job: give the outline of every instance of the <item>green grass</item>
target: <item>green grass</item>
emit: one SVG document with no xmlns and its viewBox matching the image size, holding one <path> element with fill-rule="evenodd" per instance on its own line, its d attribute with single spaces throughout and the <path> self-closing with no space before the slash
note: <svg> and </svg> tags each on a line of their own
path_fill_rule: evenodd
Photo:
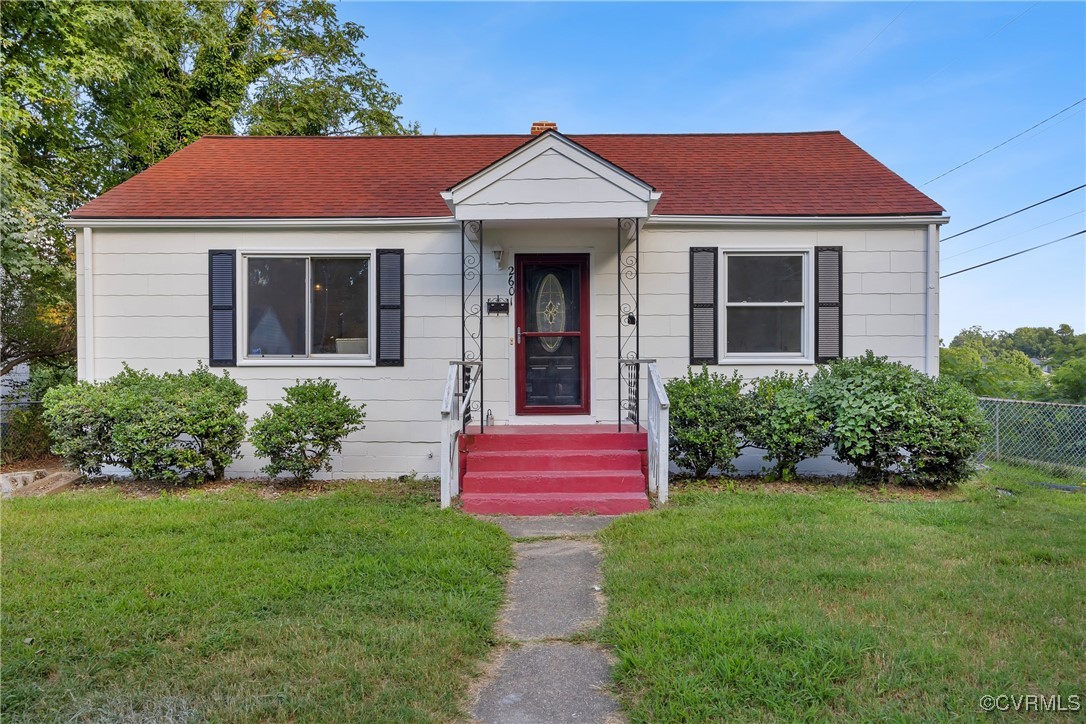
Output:
<svg viewBox="0 0 1086 724">
<path fill-rule="evenodd" d="M 109 490 L 3 502 L 2 699 L 4 720 L 432 721 L 462 718 L 466 683 L 488 651 L 512 551 L 507 538 L 495 527 L 450 511 L 439 511 L 425 496 L 392 494 L 370 486 L 354 485 L 315 497 L 302 492 L 268 501 L 251 489 L 134 499 Z"/>
<path fill-rule="evenodd" d="M 730 492 L 678 491 L 668 509 L 621 519 L 600 534 L 605 546 L 604 576 L 609 605 L 601 636 L 616 649 L 618 689 L 632 721 L 951 720 L 980 718 L 979 699 L 984 694 L 1086 695 L 1086 493 L 1068 494 L 1024 485 L 1028 481 L 1074 482 L 1023 469 L 1001 467 L 939 499 L 889 495 L 863 488 L 837 487 L 801 494 L 736 489 Z"/>
</svg>

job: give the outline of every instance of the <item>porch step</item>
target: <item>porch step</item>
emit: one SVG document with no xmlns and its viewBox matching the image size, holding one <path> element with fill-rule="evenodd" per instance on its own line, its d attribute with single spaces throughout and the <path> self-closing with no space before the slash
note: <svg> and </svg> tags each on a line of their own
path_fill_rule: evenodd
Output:
<svg viewBox="0 0 1086 724">
<path fill-rule="evenodd" d="M 613 515 L 646 510 L 650 507 L 646 492 L 607 493 L 462 493 L 463 510 L 474 514 L 527 516 L 540 515 L 563 515 L 586 514 Z"/>
<path fill-rule="evenodd" d="M 568 426 L 572 430 L 566 431 L 560 426 L 541 426 L 536 429 L 526 426 L 506 429 L 531 430 L 523 433 L 498 432 L 504 429 L 499 427 L 489 429 L 485 434 L 470 433 L 462 436 L 461 448 L 475 451 L 513 452 L 518 451 L 544 451 L 549 453 L 557 450 L 574 451 L 627 450 L 645 450 L 647 434 L 643 432 L 628 431 L 619 433 L 613 427 L 605 431 L 599 426 Z"/>
<path fill-rule="evenodd" d="M 649 509 L 644 468 L 647 445 L 646 433 L 632 429 L 620 433 L 613 428 L 594 425 L 560 426 L 491 427 L 485 434 L 469 434 L 461 437 L 461 501 L 466 512 L 485 514 L 523 515 L 618 514 Z"/>
<path fill-rule="evenodd" d="M 476 472 L 472 470 L 465 475 L 462 486 L 463 493 L 596 493 L 645 492 L 646 481 L 638 466 L 629 470 L 605 471 L 514 472 L 510 471 L 490 472 Z"/>
<path fill-rule="evenodd" d="M 640 469 L 640 453 L 636 449 L 616 450 L 580 450 L 558 449 L 505 452 L 471 449 L 471 472 L 502 472 L 525 471 L 539 472 L 560 471 L 606 471 L 611 470 Z"/>
</svg>

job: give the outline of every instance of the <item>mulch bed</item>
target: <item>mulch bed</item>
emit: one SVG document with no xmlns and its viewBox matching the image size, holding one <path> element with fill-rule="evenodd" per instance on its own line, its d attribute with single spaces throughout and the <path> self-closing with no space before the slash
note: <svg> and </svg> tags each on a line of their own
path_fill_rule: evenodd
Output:
<svg viewBox="0 0 1086 724">
<path fill-rule="evenodd" d="M 7 463 L 0 464 L 0 472 L 5 473 L 26 471 L 43 469 L 50 473 L 62 471 L 66 469 L 62 459 L 52 455 L 34 458 L 17 460 Z"/>
</svg>

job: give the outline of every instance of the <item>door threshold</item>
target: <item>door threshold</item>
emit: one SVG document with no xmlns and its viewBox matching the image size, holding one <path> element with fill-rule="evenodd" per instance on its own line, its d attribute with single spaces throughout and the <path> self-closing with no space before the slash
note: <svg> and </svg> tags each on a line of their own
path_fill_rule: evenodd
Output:
<svg viewBox="0 0 1086 724">
<path fill-rule="evenodd" d="M 582 415 L 540 414 L 535 415 L 511 416 L 505 424 L 510 426 L 543 425 L 582 425 L 603 424 L 593 415 Z"/>
</svg>

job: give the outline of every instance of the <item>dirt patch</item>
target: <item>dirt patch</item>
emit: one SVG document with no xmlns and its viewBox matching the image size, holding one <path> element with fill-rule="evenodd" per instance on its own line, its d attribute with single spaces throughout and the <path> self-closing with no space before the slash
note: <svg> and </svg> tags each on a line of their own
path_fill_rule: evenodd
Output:
<svg viewBox="0 0 1086 724">
<path fill-rule="evenodd" d="M 677 479 L 671 482 L 671 489 L 680 492 L 704 491 L 723 494 L 735 492 L 758 492 L 772 494 L 817 495 L 831 490 L 852 492 L 871 501 L 941 501 L 962 499 L 961 491 L 955 488 L 930 489 L 894 484 L 865 484 L 845 476 L 819 477 L 803 477 L 787 482 L 776 481 L 768 482 L 757 476 L 748 477 L 696 479 Z"/>
<path fill-rule="evenodd" d="M 62 459 L 52 455 L 34 458 L 18 460 L 13 462 L 0 464 L 0 473 L 18 472 L 32 470 L 45 470 L 49 473 L 64 471 L 66 468 Z"/>
<path fill-rule="evenodd" d="M 275 499 L 286 496 L 298 498 L 312 498 L 335 491 L 362 486 L 374 494 L 384 497 L 407 497 L 416 496 L 437 499 L 438 493 L 437 484 L 429 480 L 406 477 L 401 479 L 381 480 L 317 480 L 305 482 L 286 480 L 269 480 L 265 478 L 239 478 L 190 484 L 174 484 L 162 482 L 119 478 L 115 479 L 92 479 L 77 486 L 82 490 L 118 490 L 126 497 L 139 498 L 150 498 L 168 495 L 185 498 L 195 493 L 206 494 L 224 494 L 235 490 L 253 493 L 264 499 Z"/>
</svg>

